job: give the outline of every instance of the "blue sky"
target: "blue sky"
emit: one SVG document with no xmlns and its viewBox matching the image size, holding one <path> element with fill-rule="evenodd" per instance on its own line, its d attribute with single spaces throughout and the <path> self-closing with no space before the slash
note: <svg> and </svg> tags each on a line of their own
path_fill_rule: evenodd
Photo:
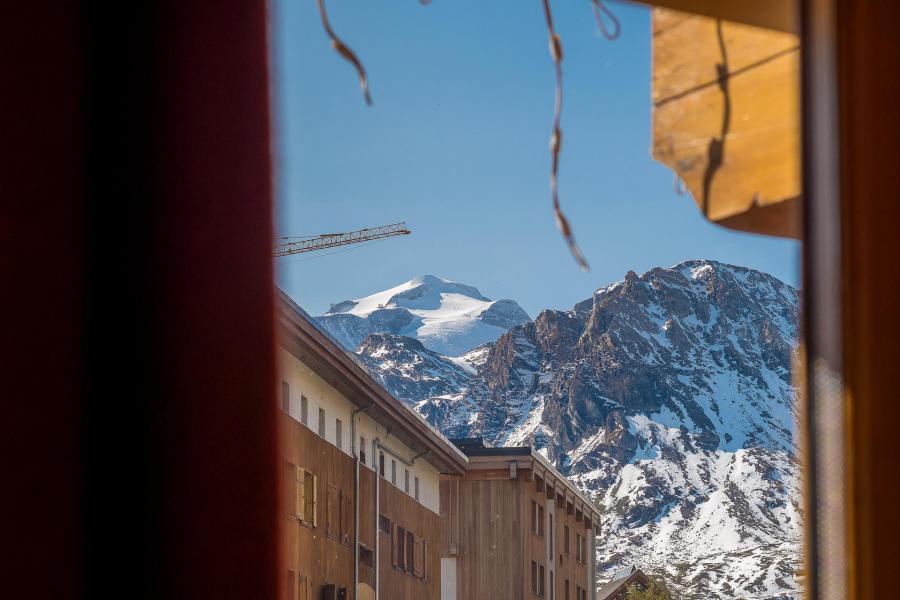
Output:
<svg viewBox="0 0 900 600">
<path fill-rule="evenodd" d="M 272 6 L 273 82 L 278 235 L 308 235 L 406 221 L 414 234 L 333 253 L 314 253 L 278 260 L 277 282 L 310 313 L 322 314 L 331 302 L 368 295 L 426 273 L 474 285 L 490 298 L 515 298 L 533 317 L 544 308 L 566 309 L 632 270 L 640 272 L 694 258 L 709 258 L 762 269 L 796 286 L 800 274 L 797 243 L 729 231 L 705 222 L 689 198 L 675 195 L 672 172 L 650 158 L 650 19 L 648 9 L 625 3 L 609 3 L 622 22 L 622 37 L 611 43 L 598 34 L 588 2 L 553 2 L 556 27 L 564 45 L 564 141 L 560 175 L 560 199 L 593 270 L 583 274 L 575 264 L 556 229 L 550 207 L 548 142 L 553 108 L 554 78 L 540 0 L 436 0 L 426 7 L 413 0 L 332 0 L 327 4 L 333 28 L 365 63 L 375 105 L 365 106 L 353 68 L 333 51 L 319 23 L 315 0 L 276 0 Z"/>
</svg>

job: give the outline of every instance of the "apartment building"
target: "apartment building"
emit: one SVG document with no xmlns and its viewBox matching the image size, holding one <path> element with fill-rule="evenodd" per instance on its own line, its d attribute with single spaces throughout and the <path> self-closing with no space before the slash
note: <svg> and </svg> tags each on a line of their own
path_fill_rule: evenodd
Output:
<svg viewBox="0 0 900 600">
<path fill-rule="evenodd" d="M 440 598 L 443 521 L 440 515 L 440 474 L 463 475 L 469 459 L 410 409 L 389 394 L 334 341 L 315 326 L 310 317 L 284 294 L 278 295 L 280 394 L 281 412 L 279 423 L 283 469 L 282 585 L 287 600 L 389 598 L 393 600 Z"/>
<path fill-rule="evenodd" d="M 445 545 L 442 549 L 442 570 L 456 572 L 456 577 L 444 579 L 455 584 L 442 589 L 442 599 L 489 600 L 529 600 L 539 598 L 550 600 L 596 600 L 594 547 L 599 531 L 599 513 L 587 497 L 531 447 L 486 447 L 480 439 L 453 440 L 470 460 L 465 474 L 444 474 L 441 480 L 441 507 L 447 533 Z"/>
</svg>

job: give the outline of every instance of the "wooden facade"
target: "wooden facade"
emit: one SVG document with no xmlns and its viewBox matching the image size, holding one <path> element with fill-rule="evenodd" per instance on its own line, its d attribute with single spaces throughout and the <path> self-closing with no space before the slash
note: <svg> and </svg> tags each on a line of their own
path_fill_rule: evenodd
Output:
<svg viewBox="0 0 900 600">
<path fill-rule="evenodd" d="M 355 460 L 290 416 L 282 412 L 279 422 L 283 461 L 282 542 L 286 600 L 309 600 L 322 598 L 326 586 L 333 585 L 338 596 L 343 589 L 348 600 L 352 598 L 354 571 L 354 480 Z M 360 599 L 375 588 L 374 540 L 378 526 L 380 593 L 382 598 L 413 599 L 439 597 L 442 522 L 440 517 L 382 477 L 378 477 L 380 488 L 380 518 L 376 521 L 374 492 L 375 470 L 361 465 L 359 497 L 359 536 L 360 548 L 359 579 L 361 586 Z"/>
<path fill-rule="evenodd" d="M 443 522 L 439 513 L 440 473 L 463 474 L 468 463 L 464 454 L 383 389 L 326 334 L 317 329 L 305 313 L 282 294 L 279 306 L 281 321 L 281 410 L 278 421 L 282 478 L 280 510 L 282 596 L 285 600 L 356 599 L 386 598 L 393 600 L 440 599 Z M 358 535 L 359 556 L 354 545 Z"/>
<path fill-rule="evenodd" d="M 594 550 L 596 537 L 599 533 L 599 513 L 575 487 L 528 447 L 510 448 L 486 448 L 477 444 L 465 443 L 460 446 L 469 458 L 469 469 L 465 475 L 444 475 L 441 484 L 441 509 L 447 532 L 442 550 L 445 557 L 456 560 L 456 598 L 471 600 L 516 600 L 538 598 L 553 600 L 590 600 L 595 596 Z"/>
</svg>

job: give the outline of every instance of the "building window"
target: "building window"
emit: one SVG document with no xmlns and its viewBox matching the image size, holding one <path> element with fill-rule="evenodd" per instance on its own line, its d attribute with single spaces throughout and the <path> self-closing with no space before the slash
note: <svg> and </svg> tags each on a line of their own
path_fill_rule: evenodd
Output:
<svg viewBox="0 0 900 600">
<path fill-rule="evenodd" d="M 549 600 L 555 600 L 555 575 L 554 571 L 549 571 Z"/>
<path fill-rule="evenodd" d="M 392 527 L 392 522 L 390 518 L 380 513 L 379 518 L 379 529 L 383 534 L 391 535 Z"/>
<path fill-rule="evenodd" d="M 545 586 L 545 566 L 533 560 L 532 561 L 531 581 L 532 587 L 532 592 L 538 596 L 544 596 Z"/>
<path fill-rule="evenodd" d="M 316 513 L 317 505 L 316 501 L 317 493 L 317 478 L 313 473 L 299 469 L 296 474 L 295 509 L 296 516 L 304 523 L 313 527 L 317 526 L 317 517 Z"/>
<path fill-rule="evenodd" d="M 414 498 L 418 501 L 420 497 L 420 493 L 419 478 L 416 476 L 414 479 Z"/>
<path fill-rule="evenodd" d="M 532 512 L 531 516 L 532 522 L 532 533 L 539 536 L 543 537 L 544 533 L 544 507 L 538 503 L 532 500 Z"/>
<path fill-rule="evenodd" d="M 552 512 L 548 514 L 549 524 L 549 551 L 552 559 L 554 552 L 554 533 L 553 516 Z M 551 594 L 552 597 L 552 591 Z"/>
<path fill-rule="evenodd" d="M 585 539 L 587 539 L 579 534 L 576 534 L 576 561 L 580 564 L 585 564 L 586 560 Z"/>
<path fill-rule="evenodd" d="M 320 437 L 324 438 L 326 429 L 325 424 L 325 411 L 323 408 L 319 408 L 318 413 L 319 418 L 318 423 L 318 433 Z"/>
<path fill-rule="evenodd" d="M 568 579 L 566 579 L 564 583 L 564 600 L 570 600 L 570 583 Z"/>
<path fill-rule="evenodd" d="M 301 394 L 300 411 L 300 419 L 303 424 L 308 426 L 308 401 L 306 396 Z"/>
<path fill-rule="evenodd" d="M 405 469 L 404 485 L 404 489 L 405 493 L 409 494 L 410 492 L 410 474 L 408 469 Z"/>
<path fill-rule="evenodd" d="M 364 437 L 360 438 L 359 454 L 359 458 L 361 463 L 366 464 L 366 441 Z"/>
<path fill-rule="evenodd" d="M 413 533 L 407 530 L 406 535 L 406 551 L 405 555 L 406 559 L 405 569 L 408 573 L 413 574 L 415 573 L 415 537 Z"/>
<path fill-rule="evenodd" d="M 569 556 L 569 527 L 566 523 L 564 526 L 564 554 Z"/>
<path fill-rule="evenodd" d="M 374 568 L 374 554 L 373 550 L 367 547 L 360 545 L 359 552 L 359 559 L 361 564 L 370 568 Z"/>
<path fill-rule="evenodd" d="M 342 449 L 342 421 L 339 419 L 335 419 L 335 445 L 340 449 Z"/>
<path fill-rule="evenodd" d="M 397 481 L 397 468 L 396 460 L 392 459 L 391 464 L 391 483 L 395 485 L 396 485 Z"/>
<path fill-rule="evenodd" d="M 385 458 L 384 453 L 380 453 L 379 458 L 379 473 L 381 477 L 385 477 Z"/>
<path fill-rule="evenodd" d="M 281 408 L 283 412 L 288 413 L 290 412 L 290 388 L 288 382 L 283 381 L 281 386 L 282 390 L 281 399 Z"/>
<path fill-rule="evenodd" d="M 392 540 L 392 554 L 394 558 L 394 566 L 402 570 L 404 569 L 405 561 L 405 548 L 406 530 L 402 527 L 398 526 Z"/>
</svg>

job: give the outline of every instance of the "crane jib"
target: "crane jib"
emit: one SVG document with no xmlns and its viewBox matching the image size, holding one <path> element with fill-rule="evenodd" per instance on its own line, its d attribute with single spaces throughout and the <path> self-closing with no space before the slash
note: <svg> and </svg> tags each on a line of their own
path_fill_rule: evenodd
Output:
<svg viewBox="0 0 900 600">
<path fill-rule="evenodd" d="M 374 228 L 368 228 L 342 233 L 322 234 L 314 238 L 280 244 L 276 244 L 274 248 L 274 256 L 279 257 L 320 250 L 369 241 L 391 237 L 410 234 L 411 232 L 406 226 L 405 222 L 401 222 Z"/>
</svg>

